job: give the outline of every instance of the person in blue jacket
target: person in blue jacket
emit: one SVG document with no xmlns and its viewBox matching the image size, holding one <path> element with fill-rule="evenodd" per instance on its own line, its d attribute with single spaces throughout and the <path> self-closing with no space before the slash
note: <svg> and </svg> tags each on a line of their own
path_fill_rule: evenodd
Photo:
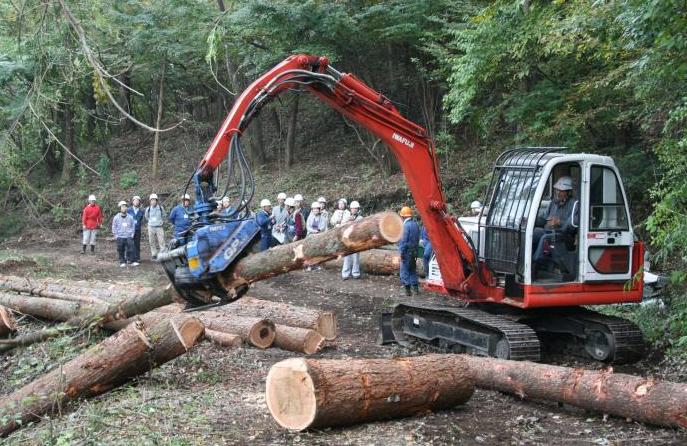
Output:
<svg viewBox="0 0 687 446">
<path fill-rule="evenodd" d="M 423 246 L 423 257 L 424 273 L 426 278 L 429 273 L 429 263 L 431 259 L 433 252 L 431 241 L 429 238 L 427 230 L 424 225 L 421 232 L 421 246 Z"/>
<path fill-rule="evenodd" d="M 127 213 L 132 216 L 135 226 L 134 234 L 133 239 L 134 247 L 132 257 L 132 262 L 140 262 L 140 246 L 142 223 L 144 216 L 145 212 L 140 206 L 141 202 L 141 198 L 138 196 L 134 196 L 132 199 L 132 207 L 127 208 Z"/>
<path fill-rule="evenodd" d="M 260 203 L 261 208 L 256 215 L 256 220 L 260 228 L 260 236 L 261 234 L 259 249 L 260 251 L 264 251 L 268 249 L 272 246 L 272 228 L 274 224 L 274 219 L 271 214 L 271 202 L 267 199 L 263 199 Z"/>
<path fill-rule="evenodd" d="M 168 219 L 174 228 L 174 236 L 179 242 L 183 244 L 186 238 L 186 231 L 191 227 L 191 216 L 192 210 L 190 206 L 191 202 L 191 197 L 186 193 L 182 198 L 182 203 L 173 208 L 169 215 Z"/>
<path fill-rule="evenodd" d="M 420 237 L 420 229 L 413 217 L 413 212 L 410 207 L 404 206 L 400 212 L 400 216 L 404 218 L 403 227 L 403 234 L 401 239 L 398 244 L 399 252 L 401 256 L 400 275 L 401 282 L 405 289 L 406 296 L 412 296 L 411 288 L 417 295 L 419 292 L 418 279 L 416 269 L 417 254 Z"/>
</svg>

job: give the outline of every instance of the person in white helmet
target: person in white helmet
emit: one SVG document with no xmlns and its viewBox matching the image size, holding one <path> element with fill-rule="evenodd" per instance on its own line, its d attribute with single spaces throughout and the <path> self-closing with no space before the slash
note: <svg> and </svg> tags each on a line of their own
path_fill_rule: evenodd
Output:
<svg viewBox="0 0 687 446">
<path fill-rule="evenodd" d="M 286 238 L 286 222 L 289 215 L 285 203 L 287 197 L 285 193 L 282 192 L 277 195 L 277 205 L 272 207 L 272 217 L 274 221 L 272 232 L 272 236 L 278 243 L 283 244 Z"/>
<path fill-rule="evenodd" d="M 260 228 L 260 242 L 259 246 L 261 251 L 268 250 L 272 245 L 272 228 L 274 221 L 271 215 L 271 202 L 267 199 L 263 199 L 260 203 L 261 208 L 256 214 L 256 220 Z"/>
<path fill-rule="evenodd" d="M 306 237 L 307 233 L 306 222 L 307 222 L 307 218 L 304 211 L 306 210 L 301 206 L 296 198 L 300 197 L 302 203 L 303 197 L 298 193 L 293 200 L 294 206 L 294 210 L 290 217 L 294 220 L 293 227 L 294 225 L 294 232 L 293 241 L 301 240 Z"/>
<path fill-rule="evenodd" d="M 95 247 L 98 228 L 101 227 L 104 220 L 104 216 L 102 210 L 99 205 L 96 204 L 96 197 L 92 193 L 88 198 L 88 202 L 82 212 L 82 218 L 81 216 L 83 233 L 82 242 L 82 254 L 86 254 L 87 245 L 90 245 L 90 250 L 92 254 L 95 254 Z"/>
<path fill-rule="evenodd" d="M 333 213 L 330 219 L 330 223 L 332 227 L 341 227 L 344 223 L 349 221 L 350 213 L 347 208 L 348 204 L 346 198 L 340 198 L 337 202 L 337 209 Z"/>
<path fill-rule="evenodd" d="M 285 198 L 285 207 L 287 211 L 287 217 L 285 223 L 285 243 L 289 243 L 293 241 L 296 235 L 295 202 L 292 197 Z"/>
<path fill-rule="evenodd" d="M 229 217 L 233 215 L 234 213 L 234 209 L 231 205 L 231 201 L 229 197 L 228 196 L 224 196 L 221 201 L 220 203 L 220 207 L 218 212 L 220 216 L 225 217 Z"/>
<path fill-rule="evenodd" d="M 159 202 L 158 194 L 152 193 L 149 197 L 149 205 L 145 210 L 144 217 L 147 221 L 149 243 L 152 260 L 157 260 L 158 253 L 165 249 L 166 244 L 163 226 L 166 217 L 166 213 L 164 207 Z"/>
<path fill-rule="evenodd" d="M 359 253 L 354 253 L 344 257 L 342 269 L 342 279 L 347 280 L 351 277 L 354 279 L 360 279 L 361 277 Z M 355 221 L 359 221 L 363 218 L 360 212 L 360 204 L 356 201 L 352 201 L 349 207 L 350 210 L 348 215 L 348 219 L 343 224 L 349 224 Z"/>
<path fill-rule="evenodd" d="M 480 202 L 475 200 L 470 204 L 471 215 L 476 216 L 480 215 L 482 211 L 483 207 L 481 203 Z"/>
<path fill-rule="evenodd" d="M 140 262 L 140 246 L 142 222 L 144 218 L 144 210 L 140 208 L 141 203 L 141 199 L 138 195 L 134 195 L 132 199 L 132 206 L 128 208 L 128 214 L 132 216 L 135 224 L 135 228 L 133 240 L 134 244 L 133 257 L 132 261 L 138 263 Z"/>
<path fill-rule="evenodd" d="M 533 243 L 536 248 L 533 255 L 535 276 L 539 271 L 545 270 L 550 271 L 553 266 L 559 266 L 565 281 L 572 280 L 572 276 L 575 272 L 575 266 L 566 254 L 566 246 L 574 246 L 574 239 L 579 223 L 579 202 L 573 199 L 573 181 L 570 176 L 562 175 L 554 185 L 554 196 L 549 205 L 545 217 L 538 217 L 535 224 L 535 230 L 533 236 Z"/>
<path fill-rule="evenodd" d="M 324 219 L 325 221 L 325 231 L 329 228 L 330 214 L 328 210 L 327 209 L 327 201 L 325 197 L 321 196 L 317 200 L 320 204 L 320 213 Z"/>
<path fill-rule="evenodd" d="M 191 206 L 191 198 L 189 194 L 184 194 L 181 198 L 181 203 L 175 207 L 173 209 L 170 213 L 168 218 L 174 229 L 174 236 L 181 244 L 185 243 L 187 232 L 191 225 L 191 215 L 192 211 Z"/>
<path fill-rule="evenodd" d="M 138 262 L 134 261 L 134 249 L 133 238 L 135 230 L 135 223 L 132 217 L 127 212 L 128 207 L 126 201 L 120 201 L 118 205 L 120 211 L 113 217 L 112 224 L 112 232 L 116 240 L 120 267 L 126 267 L 127 262 L 131 262 L 132 266 L 138 266 Z"/>
<path fill-rule="evenodd" d="M 294 196 L 295 206 L 296 204 L 296 209 L 300 212 L 304 219 L 306 222 L 310 212 L 310 210 L 305 206 L 304 205 L 304 197 L 300 194 L 295 194 Z"/>
<path fill-rule="evenodd" d="M 307 235 L 315 234 L 323 232 L 326 230 L 326 222 L 324 217 L 321 213 L 321 204 L 317 201 L 311 204 L 311 211 L 306 223 Z"/>
</svg>

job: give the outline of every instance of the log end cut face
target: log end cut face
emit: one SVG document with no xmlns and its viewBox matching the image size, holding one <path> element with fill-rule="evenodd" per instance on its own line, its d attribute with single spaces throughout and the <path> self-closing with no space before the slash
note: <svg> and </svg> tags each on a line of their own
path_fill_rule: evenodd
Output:
<svg viewBox="0 0 687 446">
<path fill-rule="evenodd" d="M 266 402 L 269 410 L 274 419 L 284 428 L 297 431 L 304 430 L 312 424 L 316 417 L 317 405 L 315 387 L 309 374 L 306 361 L 301 358 L 292 358 L 277 363 L 271 368 L 266 381 Z"/>
<path fill-rule="evenodd" d="M 396 243 L 401 239 L 403 231 L 403 222 L 401 218 L 394 213 L 384 213 L 379 223 L 379 230 L 385 240 L 386 240 L 390 243 Z"/>
</svg>

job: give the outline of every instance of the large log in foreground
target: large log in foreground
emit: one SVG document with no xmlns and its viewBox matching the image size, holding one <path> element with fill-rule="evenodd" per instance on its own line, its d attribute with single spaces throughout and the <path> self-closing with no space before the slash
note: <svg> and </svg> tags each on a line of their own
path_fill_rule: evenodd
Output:
<svg viewBox="0 0 687 446">
<path fill-rule="evenodd" d="M 59 408 L 65 403 L 73 399 L 101 394 L 154 367 L 170 360 L 182 354 L 192 347 L 203 334 L 203 325 L 199 320 L 189 315 L 177 315 L 164 320 L 152 327 L 148 327 L 141 321 L 130 325 L 125 329 L 103 341 L 62 366 L 46 374 L 15 392 L 0 399 L 0 436 L 5 436 L 26 423 Z"/>
<path fill-rule="evenodd" d="M 294 358 L 279 362 L 271 368 L 266 381 L 266 402 L 272 416 L 283 427 L 294 430 L 339 425 L 413 415 L 431 410 L 447 409 L 466 402 L 474 391 L 473 379 L 465 363 L 445 361 L 442 355 L 429 355 L 417 357 L 390 359 L 318 360 Z"/>
<path fill-rule="evenodd" d="M 3 337 L 7 335 L 16 331 L 17 327 L 16 322 L 10 310 L 0 305 L 0 337 Z"/>
<path fill-rule="evenodd" d="M 578 407 L 656 425 L 687 428 L 687 384 L 663 381 L 623 374 L 618 374 L 609 369 L 603 370 L 589 370 L 519 361 L 513 361 L 462 355 L 444 355 L 448 363 L 466 364 L 472 372 L 477 387 L 511 393 L 523 398 L 543 400 L 569 404 Z"/>
<path fill-rule="evenodd" d="M 386 249 L 371 249 L 371 250 L 360 252 L 359 256 L 361 269 L 363 273 L 375 275 L 393 275 L 399 273 L 401 260 L 399 252 Z M 323 263 L 325 267 L 336 269 L 341 269 L 343 265 L 343 258 L 342 258 Z M 421 258 L 417 258 L 417 272 L 420 277 L 425 277 L 424 264 Z"/>
</svg>

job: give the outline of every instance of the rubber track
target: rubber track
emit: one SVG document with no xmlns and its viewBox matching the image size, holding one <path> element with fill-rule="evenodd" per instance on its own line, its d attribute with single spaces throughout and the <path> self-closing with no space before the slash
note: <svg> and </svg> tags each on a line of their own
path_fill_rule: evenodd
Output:
<svg viewBox="0 0 687 446">
<path fill-rule="evenodd" d="M 641 331 L 637 325 L 626 319 L 614 316 L 605 315 L 591 310 L 584 310 L 580 315 L 580 319 L 604 326 L 610 333 L 613 337 L 615 342 L 615 351 L 611 362 L 616 363 L 627 363 L 634 362 L 642 358 L 644 354 L 646 346 Z"/>
</svg>

